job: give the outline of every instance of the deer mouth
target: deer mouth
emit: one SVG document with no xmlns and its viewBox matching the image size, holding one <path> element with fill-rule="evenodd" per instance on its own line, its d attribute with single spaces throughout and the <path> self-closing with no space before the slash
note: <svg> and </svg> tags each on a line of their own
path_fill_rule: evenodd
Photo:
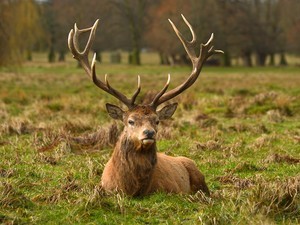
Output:
<svg viewBox="0 0 300 225">
<path fill-rule="evenodd" d="M 144 138 L 146 139 L 142 139 L 143 146 L 144 145 L 150 145 L 154 143 L 155 141 L 155 139 L 151 138 Z"/>
</svg>

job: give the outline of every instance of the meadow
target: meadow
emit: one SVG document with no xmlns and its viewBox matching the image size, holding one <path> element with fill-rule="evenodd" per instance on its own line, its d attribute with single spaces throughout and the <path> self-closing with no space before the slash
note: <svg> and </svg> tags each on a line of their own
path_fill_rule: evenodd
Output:
<svg viewBox="0 0 300 225">
<path fill-rule="evenodd" d="M 193 159 L 206 177 L 207 182 L 212 196 L 208 197 L 199 192 L 191 195 L 179 195 L 159 193 L 141 198 L 131 198 L 121 194 L 107 194 L 101 189 L 100 180 L 104 166 L 109 158 L 119 133 L 122 129 L 122 124 L 114 121 L 106 114 L 105 102 L 119 104 L 116 100 L 96 87 L 80 67 L 70 58 L 64 63 L 49 64 L 40 56 L 33 62 L 26 63 L 20 70 L 12 72 L 6 69 L 0 69 L 0 224 L 300 224 L 300 66 L 283 67 L 246 68 L 238 67 L 227 68 L 205 67 L 195 85 L 175 99 L 180 104 L 172 120 L 160 124 L 158 150 L 172 156 L 186 156 Z M 98 78 L 104 78 L 104 74 L 109 73 L 110 84 L 131 96 L 136 87 L 136 75 L 141 75 L 142 91 L 138 101 L 145 101 L 165 84 L 169 72 L 171 76 L 171 88 L 182 82 L 190 74 L 190 67 L 172 67 L 155 65 L 154 60 L 142 66 L 116 65 L 105 62 L 97 65 Z"/>
</svg>

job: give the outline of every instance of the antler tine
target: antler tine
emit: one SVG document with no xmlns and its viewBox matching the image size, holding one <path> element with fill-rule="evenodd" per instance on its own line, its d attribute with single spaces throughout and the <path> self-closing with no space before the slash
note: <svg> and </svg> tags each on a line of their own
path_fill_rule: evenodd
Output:
<svg viewBox="0 0 300 225">
<path fill-rule="evenodd" d="M 191 25 L 188 21 L 184 16 L 182 13 L 181 15 L 184 21 L 189 28 L 191 32 L 192 36 L 192 40 L 191 43 L 195 43 L 197 38 L 196 39 L 196 35 Z"/>
<path fill-rule="evenodd" d="M 87 73 L 90 77 L 92 76 L 91 71 L 91 69 L 89 65 L 88 54 L 94 41 L 96 29 L 99 21 L 99 20 L 100 19 L 96 20 L 93 26 L 89 28 L 82 29 L 78 29 L 78 28 L 75 22 L 74 27 L 75 28 L 71 30 L 68 37 L 68 45 L 70 50 L 73 55 L 73 58 L 77 59 L 81 64 Z M 89 38 L 88 40 L 84 50 L 82 51 L 79 50 L 79 42 L 78 44 L 79 35 L 86 32 L 90 32 Z"/>
<path fill-rule="evenodd" d="M 215 50 L 213 44 L 212 46 L 212 42 L 214 38 L 214 33 L 212 33 L 209 39 L 205 44 L 201 44 L 200 47 L 200 53 L 199 58 L 203 60 L 205 60 L 209 58 L 211 56 L 215 54 L 224 53 L 222 50 Z M 204 55 L 202 58 L 203 53 Z"/>
<path fill-rule="evenodd" d="M 155 97 L 151 104 L 153 108 L 157 108 L 157 106 L 175 97 L 190 87 L 197 79 L 201 71 L 203 65 L 208 58 L 213 55 L 219 53 L 224 53 L 220 50 L 214 50 L 212 45 L 213 37 L 213 33 L 210 38 L 206 44 L 200 44 L 200 53 L 198 57 L 195 52 L 196 46 L 196 36 L 192 27 L 186 18 L 182 15 L 181 15 L 184 21 L 189 28 L 192 35 L 192 41 L 187 41 L 169 18 L 169 21 L 173 28 L 176 34 L 182 43 L 191 61 L 192 61 L 193 67 L 192 71 L 189 77 L 181 84 L 175 88 L 165 93 L 166 90 L 159 92 Z"/>
<path fill-rule="evenodd" d="M 109 81 L 108 83 L 107 75 L 105 75 L 105 84 L 97 78 L 95 65 L 96 61 L 96 54 L 94 54 L 91 65 L 89 62 L 88 55 L 92 45 L 95 38 L 95 34 L 96 30 L 99 20 L 97 20 L 92 27 L 83 29 L 78 29 L 77 25 L 75 24 L 73 29 L 70 32 L 68 38 L 68 45 L 71 52 L 74 58 L 78 60 L 83 67 L 87 73 L 92 79 L 95 85 L 106 92 L 112 95 L 118 99 L 122 102 L 130 109 L 136 106 L 134 102 L 136 98 L 140 91 L 140 81 L 138 81 L 138 89 L 135 93 L 133 97 L 129 99 L 123 94 L 110 86 Z M 85 47 L 83 51 L 79 51 L 79 45 L 78 40 L 81 33 L 90 32 L 89 38 Z"/>
<path fill-rule="evenodd" d="M 182 34 L 177 28 L 171 20 L 169 18 L 168 20 L 170 23 L 173 29 L 178 37 L 182 43 L 185 49 L 189 56 L 192 60 L 192 61 L 196 58 L 196 54 L 194 48 L 194 46 L 196 42 L 196 35 L 191 25 L 190 24 L 182 14 L 181 15 L 184 21 L 189 28 L 192 35 L 192 39 L 191 41 L 187 41 L 183 36 Z"/>
<path fill-rule="evenodd" d="M 152 102 L 151 101 L 150 106 L 154 108 L 155 110 L 157 106 L 157 104 L 156 104 L 160 97 L 165 93 L 169 86 L 170 80 L 170 74 L 168 74 L 168 78 L 166 83 L 162 90 L 158 93 L 157 94 L 154 98 Z"/>
<path fill-rule="evenodd" d="M 95 85 L 99 87 L 99 88 L 105 90 L 103 91 L 109 92 L 109 87 L 106 85 L 101 81 L 97 78 L 96 71 L 95 62 L 96 64 L 96 54 L 94 54 L 91 65 L 92 71 L 92 79 Z M 105 81 L 106 79 L 106 74 L 105 76 Z"/>
<path fill-rule="evenodd" d="M 140 77 L 138 74 L 137 79 L 137 84 L 138 88 L 137 89 L 133 95 L 131 99 L 131 103 L 134 104 L 134 103 L 136 99 L 136 98 L 140 92 L 141 90 L 141 84 Z"/>
<path fill-rule="evenodd" d="M 123 94 L 117 90 L 112 87 L 111 86 L 109 83 L 107 74 L 105 74 L 105 83 L 104 83 L 97 78 L 95 66 L 95 61 L 96 55 L 95 53 L 92 62 L 92 77 L 94 84 L 100 88 L 101 89 L 112 95 L 118 99 L 122 102 L 130 109 L 134 107 L 135 105 L 135 100 L 140 91 L 140 83 L 138 89 L 134 95 L 131 99 L 129 99 Z"/>
<path fill-rule="evenodd" d="M 88 32 L 90 31 L 89 40 L 88 38 L 87 44 L 85 48 L 81 53 L 82 55 L 87 54 L 90 50 L 92 45 L 95 38 L 95 34 L 96 30 L 99 20 L 100 19 L 96 20 L 93 26 L 89 28 L 82 29 L 78 29 L 77 25 L 75 22 L 74 27 L 75 32 L 73 42 L 74 40 L 74 44 L 78 52 L 79 48 L 79 44 L 78 41 L 79 35 L 83 33 Z"/>
</svg>

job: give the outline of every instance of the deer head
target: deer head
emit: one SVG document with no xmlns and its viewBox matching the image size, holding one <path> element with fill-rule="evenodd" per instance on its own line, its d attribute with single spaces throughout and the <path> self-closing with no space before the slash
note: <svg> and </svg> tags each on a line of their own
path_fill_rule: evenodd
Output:
<svg viewBox="0 0 300 225">
<path fill-rule="evenodd" d="M 192 36 L 192 41 L 187 41 L 172 22 L 173 21 L 169 20 L 176 34 L 182 43 L 193 65 L 192 72 L 183 83 L 171 90 L 167 91 L 170 81 L 170 74 L 163 89 L 157 93 L 150 104 L 144 105 L 139 105 L 134 102 L 141 90 L 140 79 L 138 75 L 138 86 L 132 97 L 130 99 L 120 92 L 112 87 L 109 82 L 106 74 L 103 82 L 97 78 L 95 64 L 96 55 L 95 54 L 90 65 L 88 55 L 92 45 L 99 20 L 96 21 L 92 27 L 84 29 L 78 29 L 76 24 L 74 25 L 74 29 L 71 30 L 68 37 L 68 46 L 75 59 L 79 61 L 86 72 L 93 81 L 96 86 L 115 97 L 127 106 L 127 110 L 124 110 L 118 106 L 107 103 L 106 108 L 110 116 L 115 119 L 121 120 L 125 125 L 125 132 L 134 140 L 135 144 L 144 147 L 151 146 L 155 141 L 156 134 L 159 121 L 171 118 L 177 107 L 177 103 L 169 104 L 158 110 L 158 106 L 167 101 L 175 97 L 187 89 L 197 80 L 203 65 L 208 58 L 214 54 L 219 53 L 224 53 L 220 50 L 214 50 L 212 45 L 213 33 L 207 43 L 200 45 L 200 52 L 198 56 L 195 51 L 196 47 L 196 36 L 192 27 L 183 15 L 181 16 L 191 32 Z M 83 51 L 80 51 L 78 41 L 79 35 L 86 32 L 90 32 L 89 38 Z"/>
</svg>

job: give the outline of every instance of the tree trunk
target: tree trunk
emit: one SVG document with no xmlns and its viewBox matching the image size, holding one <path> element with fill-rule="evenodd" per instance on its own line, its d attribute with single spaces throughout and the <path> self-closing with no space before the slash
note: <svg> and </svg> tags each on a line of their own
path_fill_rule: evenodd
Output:
<svg viewBox="0 0 300 225">
<path fill-rule="evenodd" d="M 66 51 L 63 50 L 59 51 L 59 56 L 58 61 L 61 62 L 65 62 L 65 52 Z"/>
<path fill-rule="evenodd" d="M 136 65 L 140 65 L 141 64 L 140 61 L 140 49 L 136 48 L 134 48 L 130 54 L 131 55 L 130 60 L 130 64 Z"/>
<path fill-rule="evenodd" d="M 187 54 L 180 54 L 180 58 L 179 56 L 180 60 L 180 62 L 181 64 L 190 65 L 191 63 L 190 59 L 188 58 Z"/>
<path fill-rule="evenodd" d="M 55 62 L 55 52 L 53 46 L 52 47 L 51 45 L 50 50 L 48 54 L 48 62 L 51 63 Z"/>
<path fill-rule="evenodd" d="M 270 60 L 269 65 L 271 66 L 275 66 L 275 57 L 274 53 L 271 53 L 270 56 Z"/>
<path fill-rule="evenodd" d="M 288 64 L 286 59 L 285 54 L 286 53 L 282 52 L 280 54 L 280 61 L 279 65 L 282 66 L 287 66 Z"/>
<path fill-rule="evenodd" d="M 251 53 L 249 52 L 245 52 L 242 56 L 242 58 L 244 66 L 251 67 L 253 66 L 251 57 Z"/>
<path fill-rule="evenodd" d="M 31 50 L 27 50 L 27 59 L 28 61 L 32 61 L 32 51 Z"/>
<path fill-rule="evenodd" d="M 132 48 L 131 53 L 129 57 L 129 63 L 135 65 L 140 65 L 141 63 L 140 57 L 141 45 L 141 39 L 144 28 L 144 22 L 146 6 L 147 2 L 145 0 L 131 1 L 126 0 L 124 1 L 115 0 L 114 2 L 115 2 L 124 16 L 124 18 L 127 22 L 131 37 L 132 41 Z"/>
<path fill-rule="evenodd" d="M 178 64 L 178 60 L 177 59 L 176 54 L 171 54 L 170 57 L 170 64 L 173 66 L 177 64 Z"/>
<path fill-rule="evenodd" d="M 225 51 L 223 55 L 223 66 L 228 67 L 232 66 L 231 65 L 231 57 L 228 51 Z"/>
<path fill-rule="evenodd" d="M 160 52 L 159 54 L 160 60 L 160 64 L 163 65 L 170 65 L 170 62 L 168 58 L 168 55 L 164 53 Z"/>
<path fill-rule="evenodd" d="M 95 50 L 96 56 L 96 61 L 100 63 L 102 62 L 102 60 L 101 51 L 99 50 Z"/>
<path fill-rule="evenodd" d="M 266 58 L 267 58 L 267 54 L 263 53 L 257 53 L 256 56 L 256 65 L 259 66 L 265 66 Z"/>
<path fill-rule="evenodd" d="M 110 62 L 114 64 L 120 64 L 121 62 L 121 56 L 120 52 L 116 51 L 117 52 L 111 52 L 110 58 Z"/>
</svg>

